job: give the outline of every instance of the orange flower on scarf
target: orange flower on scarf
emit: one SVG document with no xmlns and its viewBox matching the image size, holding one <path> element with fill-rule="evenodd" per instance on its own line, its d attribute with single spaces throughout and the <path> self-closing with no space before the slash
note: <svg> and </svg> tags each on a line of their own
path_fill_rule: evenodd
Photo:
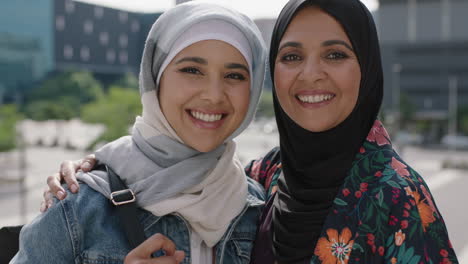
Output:
<svg viewBox="0 0 468 264">
<path fill-rule="evenodd" d="M 416 191 L 414 191 L 413 194 L 414 199 L 415 199 L 418 210 L 422 223 L 424 232 L 425 232 L 427 227 L 437 219 L 434 217 L 434 213 L 433 209 L 427 204 L 423 202 L 427 199 L 421 199 L 420 194 Z"/>
<path fill-rule="evenodd" d="M 424 233 L 425 232 L 427 227 L 436 220 L 434 213 L 435 208 L 433 208 L 429 205 L 423 201 L 428 199 L 421 199 L 421 195 L 416 191 L 412 191 L 410 187 L 405 187 L 406 195 L 414 197 L 415 201 L 421 220 L 423 228 Z"/>
<path fill-rule="evenodd" d="M 403 243 L 406 237 L 406 235 L 402 232 L 401 228 L 399 231 L 395 233 L 395 245 L 397 246 L 401 246 Z"/>
<path fill-rule="evenodd" d="M 322 262 L 322 264 L 344 264 L 348 263 L 354 242 L 354 240 L 351 240 L 352 234 L 349 228 L 344 228 L 341 232 L 341 234 L 338 234 L 338 231 L 334 229 L 330 229 L 326 230 L 328 239 L 324 237 L 321 237 L 318 242 L 315 251 L 315 255 L 317 255 Z"/>
</svg>

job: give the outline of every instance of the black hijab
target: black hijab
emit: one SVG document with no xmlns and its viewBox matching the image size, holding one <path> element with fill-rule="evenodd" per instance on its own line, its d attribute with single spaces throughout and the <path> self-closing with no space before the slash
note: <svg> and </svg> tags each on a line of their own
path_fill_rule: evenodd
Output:
<svg viewBox="0 0 468 264">
<path fill-rule="evenodd" d="M 303 128 L 289 117 L 281 107 L 275 92 L 273 93 L 275 114 L 280 137 L 280 152 L 283 169 L 278 185 L 278 193 L 275 198 L 273 212 L 273 245 L 276 259 L 280 263 L 307 263 L 312 256 L 323 226 L 334 200 L 348 173 L 357 152 L 364 141 L 377 117 L 383 97 L 383 76 L 378 39 L 375 25 L 369 10 L 358 0 L 290 0 L 283 9 L 277 21 L 273 32 L 270 49 L 270 70 L 274 84 L 274 70 L 279 44 L 288 26 L 297 12 L 306 6 L 317 6 L 337 20 L 344 29 L 352 45 L 359 62 L 361 73 L 361 83 L 357 102 L 351 114 L 339 125 L 327 131 L 321 132 L 312 132 Z"/>
</svg>

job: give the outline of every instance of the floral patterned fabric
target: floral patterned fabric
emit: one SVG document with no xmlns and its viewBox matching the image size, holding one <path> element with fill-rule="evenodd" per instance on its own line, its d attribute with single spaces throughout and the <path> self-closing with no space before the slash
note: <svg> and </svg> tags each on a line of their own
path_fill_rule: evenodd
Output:
<svg viewBox="0 0 468 264">
<path fill-rule="evenodd" d="M 310 263 L 337 264 L 353 263 L 358 264 L 381 263 L 397 264 L 444 263 L 458 263 L 455 253 L 448 237 L 447 229 L 428 188 L 421 176 L 404 162 L 393 149 L 388 134 L 380 121 L 376 121 L 363 145 L 357 154 L 352 166 L 346 179 L 335 199 L 334 204 L 327 218 Z M 279 149 L 275 148 L 261 160 L 252 161 L 246 168 L 247 175 L 260 182 L 268 192 L 270 199 L 275 192 L 277 181 L 281 173 L 281 165 L 279 155 Z M 264 210 L 272 210 L 271 206 Z"/>
</svg>

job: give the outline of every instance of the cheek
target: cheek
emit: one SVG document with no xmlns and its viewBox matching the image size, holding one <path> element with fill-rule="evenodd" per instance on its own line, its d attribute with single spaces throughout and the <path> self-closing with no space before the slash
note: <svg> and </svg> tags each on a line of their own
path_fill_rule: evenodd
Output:
<svg viewBox="0 0 468 264">
<path fill-rule="evenodd" d="M 342 87 L 345 87 L 344 92 L 351 102 L 356 103 L 359 95 L 359 90 L 360 86 L 361 76 L 360 70 L 359 70 L 354 69 L 347 72 L 345 78 L 342 78 Z"/>
<path fill-rule="evenodd" d="M 234 87 L 231 87 L 230 98 L 231 103 L 235 110 L 236 111 L 233 112 L 238 113 L 237 119 L 244 119 L 246 114 L 248 110 L 250 99 L 250 86 L 247 82 L 246 84 L 239 85 Z"/>
<path fill-rule="evenodd" d="M 275 67 L 274 78 L 274 87 L 279 101 L 281 102 L 285 102 L 285 101 L 288 97 L 288 93 L 291 86 L 292 86 L 294 74 L 289 70 L 282 66 L 281 64 L 277 64 Z"/>
<path fill-rule="evenodd" d="M 242 115 L 240 118 L 244 119 L 247 112 L 249 108 L 250 96 L 250 86 L 249 84 L 245 84 L 240 87 L 237 87 L 233 104 L 236 109 L 236 112 L 242 113 Z"/>
<path fill-rule="evenodd" d="M 183 104 L 186 100 L 186 98 L 190 96 L 190 91 L 186 91 L 184 84 L 181 82 L 176 80 L 177 79 L 171 79 L 170 82 L 161 82 L 159 94 L 159 101 L 161 108 L 162 113 L 163 113 L 167 120 L 171 123 L 174 118 L 180 118 L 181 108 Z M 165 85 L 169 83 L 172 85 Z"/>
</svg>

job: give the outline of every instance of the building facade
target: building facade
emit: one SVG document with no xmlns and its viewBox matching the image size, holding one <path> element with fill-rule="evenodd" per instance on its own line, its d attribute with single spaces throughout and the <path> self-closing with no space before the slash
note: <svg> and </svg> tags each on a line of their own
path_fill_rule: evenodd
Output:
<svg viewBox="0 0 468 264">
<path fill-rule="evenodd" d="M 31 88 L 49 73 L 71 70 L 88 70 L 105 79 L 115 77 L 127 72 L 138 72 L 145 40 L 151 26 L 160 14 L 147 14 L 135 13 L 69 0 L 3 0 L 0 12 L 0 99 L 5 95 L 11 95 Z"/>
<path fill-rule="evenodd" d="M 439 131 L 437 137 L 448 132 L 447 121 L 452 117 L 456 108 L 468 107 L 468 31 L 466 27 L 468 20 L 466 13 L 468 9 L 468 1 L 464 0 L 379 0 L 380 6 L 375 15 L 378 23 L 379 38 L 382 45 L 382 53 L 385 76 L 385 95 L 384 108 L 387 113 L 397 109 L 402 103 L 403 98 L 414 107 L 414 119 L 431 121 L 436 125 L 432 127 L 432 131 Z"/>
</svg>

